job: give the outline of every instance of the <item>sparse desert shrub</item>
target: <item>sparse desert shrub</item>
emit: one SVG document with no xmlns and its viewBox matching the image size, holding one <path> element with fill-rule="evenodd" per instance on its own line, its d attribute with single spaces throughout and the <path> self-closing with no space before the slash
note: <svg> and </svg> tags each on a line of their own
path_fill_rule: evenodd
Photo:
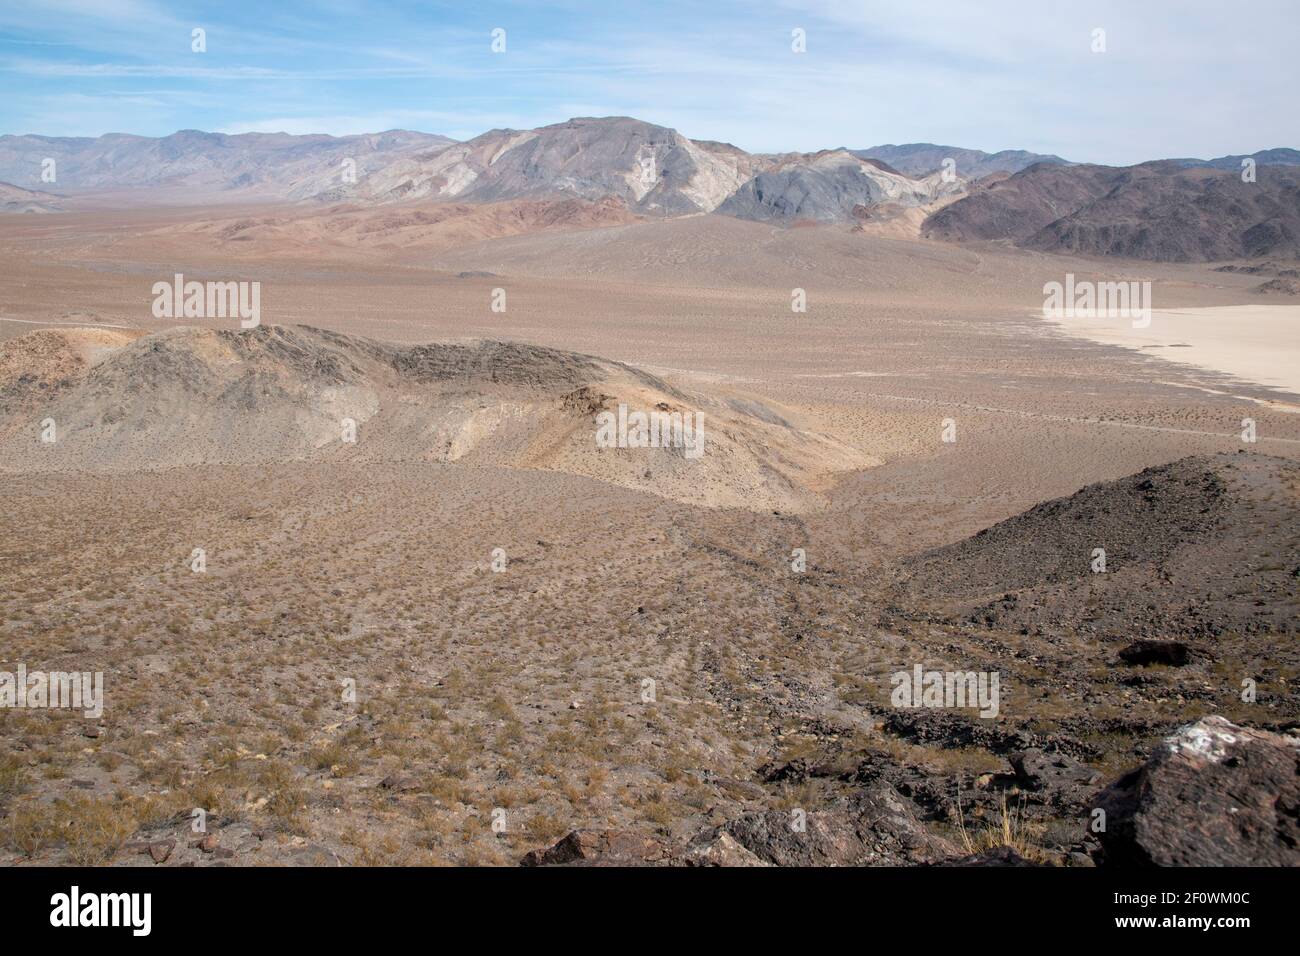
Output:
<svg viewBox="0 0 1300 956">
<path fill-rule="evenodd" d="M 430 794 L 446 805 L 451 805 L 461 802 L 465 802 L 466 795 L 464 786 L 460 781 L 449 776 L 437 775 L 431 779 L 428 787 Z"/>
<path fill-rule="evenodd" d="M 336 766 L 341 766 L 345 759 L 345 753 L 343 748 L 340 744 L 332 742 L 317 745 L 309 750 L 306 756 L 307 766 L 314 770 L 331 770 Z"/>
<path fill-rule="evenodd" d="M 540 843 L 547 843 L 566 833 L 570 828 L 566 822 L 557 816 L 549 813 L 534 813 L 528 817 L 524 824 L 524 834 L 529 840 Z"/>
<path fill-rule="evenodd" d="M 0 757 L 0 805 L 6 802 L 12 797 L 24 792 L 29 783 L 26 771 L 13 754 L 6 754 Z"/>
<path fill-rule="evenodd" d="M 228 773 L 214 773 L 199 778 L 189 784 L 185 791 L 189 811 L 199 807 L 212 816 L 228 816 L 233 814 L 241 804 L 241 796 L 236 786 L 237 782 Z"/>
<path fill-rule="evenodd" d="M 73 800 L 60 800 L 55 804 L 56 824 L 66 841 L 69 860 L 76 865 L 98 865 L 110 860 L 137 828 L 137 822 L 129 807 L 121 801 L 113 799 L 98 800 L 82 798 Z"/>
<path fill-rule="evenodd" d="M 25 803 L 14 807 L 4 819 L 0 832 L 3 838 L 4 845 L 26 857 L 30 858 L 57 835 L 54 822 L 50 815 L 48 807 Z"/>
<path fill-rule="evenodd" d="M 307 795 L 287 765 L 276 764 L 269 766 L 263 776 L 263 785 L 268 789 L 266 809 L 277 826 L 289 832 L 302 833 L 306 828 L 304 816 L 308 806 Z"/>
</svg>

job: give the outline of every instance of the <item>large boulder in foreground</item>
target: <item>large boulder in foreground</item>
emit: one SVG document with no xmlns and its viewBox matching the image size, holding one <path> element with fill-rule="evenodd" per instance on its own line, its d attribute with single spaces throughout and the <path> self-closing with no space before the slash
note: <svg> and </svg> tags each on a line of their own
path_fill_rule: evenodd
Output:
<svg viewBox="0 0 1300 956">
<path fill-rule="evenodd" d="M 1182 728 L 1165 740 L 1151 759 L 1101 792 L 1096 805 L 1106 811 L 1106 831 L 1100 834 L 1107 864 L 1135 866 L 1300 866 L 1300 738 L 1238 726 L 1219 716 L 1210 716 Z"/>
</svg>

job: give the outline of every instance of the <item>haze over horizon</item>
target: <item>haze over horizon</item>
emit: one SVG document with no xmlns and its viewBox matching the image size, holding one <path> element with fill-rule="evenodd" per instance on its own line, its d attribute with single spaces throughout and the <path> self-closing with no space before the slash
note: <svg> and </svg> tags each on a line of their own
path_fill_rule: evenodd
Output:
<svg viewBox="0 0 1300 956">
<path fill-rule="evenodd" d="M 160 136 L 180 130 L 349 134 L 403 128 L 467 139 L 494 128 L 533 128 L 580 116 L 634 116 L 700 139 L 725 140 L 753 153 L 926 142 L 987 150 L 1019 149 L 1120 166 L 1161 157 L 1213 157 L 1293 144 L 1282 124 L 1298 74 L 1287 48 L 1300 14 L 1282 1 L 1254 5 L 1249 17 L 1205 3 L 1152 3 L 1139 10 L 1107 0 L 1064 11 L 1007 0 L 975 12 L 950 1 L 907 10 L 886 4 L 780 3 L 760 12 L 732 2 L 700 8 L 672 2 L 653 11 L 589 11 L 573 5 L 488 4 L 468 12 L 451 5 L 329 3 L 324 10 L 293 2 L 271 10 L 238 1 L 214 11 L 201 4 L 158 5 L 150 0 L 54 0 L 41 6 L 0 9 L 0 72 L 7 96 L 0 133 L 90 137 L 115 132 Z M 791 32 L 806 32 L 806 53 L 792 52 Z M 191 50 L 194 28 L 206 30 L 206 51 Z M 505 51 L 492 52 L 492 30 L 504 29 Z M 1105 30 L 1105 53 L 1092 51 L 1097 28 Z"/>
</svg>

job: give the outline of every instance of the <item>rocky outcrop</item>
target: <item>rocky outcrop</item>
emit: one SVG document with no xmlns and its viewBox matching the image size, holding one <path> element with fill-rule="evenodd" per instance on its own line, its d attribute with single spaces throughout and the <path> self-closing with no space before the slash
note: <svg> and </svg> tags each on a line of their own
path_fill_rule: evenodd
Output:
<svg viewBox="0 0 1300 956">
<path fill-rule="evenodd" d="M 1292 278 L 1279 278 L 1272 279 L 1253 287 L 1251 291 L 1259 294 L 1295 296 L 1300 294 L 1300 280 Z"/>
<path fill-rule="evenodd" d="M 1048 753 L 1036 747 L 1011 756 L 1010 761 L 1015 773 L 1017 785 L 1049 805 L 1061 808 L 1082 808 L 1102 778 L 1100 772 L 1063 753 Z"/>
<path fill-rule="evenodd" d="M 1176 667 L 1186 666 L 1191 659 L 1192 653 L 1190 647 L 1183 642 L 1142 639 L 1134 642 L 1119 651 L 1119 657 L 1124 663 L 1134 666 L 1162 665 Z"/>
<path fill-rule="evenodd" d="M 550 847 L 529 852 L 520 863 L 525 866 L 552 866 L 563 865 L 586 866 L 625 866 L 668 865 L 676 860 L 673 850 L 664 842 L 654 837 L 623 830 L 574 830 Z"/>
<path fill-rule="evenodd" d="M 1007 846 L 999 846 L 974 853 L 956 860 L 946 861 L 939 865 L 947 867 L 1038 867 L 1043 865 L 1026 860 L 1014 848 Z"/>
<path fill-rule="evenodd" d="M 1149 761 L 1102 791 L 1094 804 L 1105 812 L 1105 831 L 1100 833 L 1105 864 L 1127 866 L 1300 866 L 1300 738 L 1237 726 L 1222 717 L 1212 715 L 1178 730 L 1164 741 Z"/>
<path fill-rule="evenodd" d="M 928 551 L 904 562 L 904 586 L 956 622 L 1025 633 L 1091 633 L 1114 638 L 1122 665 L 1161 664 L 1196 667 L 1221 654 L 1224 640 L 1285 632 L 1295 617 L 1295 562 L 1278 557 L 1292 554 L 1300 528 L 1300 511 L 1275 506 L 1277 500 L 1289 500 L 1300 469 L 1294 461 L 1265 454 L 1225 454 L 1184 458 L 1118 479 L 1089 485 L 1069 497 L 1045 502 L 957 543 Z M 1281 645 L 1277 652 L 1290 655 L 1290 645 Z M 1173 639 L 1199 637 L 1194 644 Z"/>
<path fill-rule="evenodd" d="M 621 866 L 880 866 L 933 864 L 963 856 L 956 845 L 929 832 L 917 817 L 914 806 L 886 783 L 875 783 L 841 805 L 820 811 L 782 810 L 754 811 L 698 834 L 684 845 L 672 845 L 658 837 L 626 831 L 573 831 L 550 847 L 529 852 L 520 863 L 526 866 L 576 865 Z"/>
<path fill-rule="evenodd" d="M 737 841 L 727 832 L 715 832 L 712 836 L 704 839 L 688 848 L 684 854 L 684 861 L 691 866 L 722 867 L 767 867 L 773 865 L 759 857 Z"/>
</svg>

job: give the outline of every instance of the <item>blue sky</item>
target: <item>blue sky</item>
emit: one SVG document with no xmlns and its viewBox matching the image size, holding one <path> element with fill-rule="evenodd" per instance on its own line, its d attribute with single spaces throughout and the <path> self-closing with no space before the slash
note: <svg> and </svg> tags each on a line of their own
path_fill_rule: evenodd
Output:
<svg viewBox="0 0 1300 956">
<path fill-rule="evenodd" d="M 0 0 L 0 132 L 95 136 L 109 131 L 161 136 L 179 129 L 352 133 L 401 127 L 467 138 L 494 127 L 528 128 L 580 115 L 630 115 L 759 152 L 921 141 L 984 149 L 1023 148 L 1083 161 L 1126 163 L 1162 156 L 1213 156 L 1297 143 L 1300 13 L 1298 0 L 1255 0 L 1249 3 L 1148 0 L 951 0 L 765 2 L 535 3 L 280 2 L 165 3 L 154 0 Z M 206 29 L 207 52 L 191 52 L 191 30 Z M 791 52 L 791 30 L 806 30 L 807 53 Z M 506 30 L 506 52 L 490 51 L 492 29 Z M 1106 30 L 1106 53 L 1091 52 L 1095 28 Z"/>
</svg>

